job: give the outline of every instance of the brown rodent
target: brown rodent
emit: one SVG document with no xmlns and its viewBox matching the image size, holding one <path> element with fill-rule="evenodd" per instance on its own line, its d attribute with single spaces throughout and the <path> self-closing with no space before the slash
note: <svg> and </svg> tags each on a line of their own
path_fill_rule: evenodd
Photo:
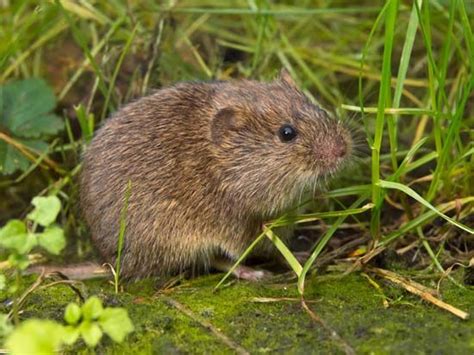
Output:
<svg viewBox="0 0 474 355">
<path fill-rule="evenodd" d="M 244 80 L 225 82 L 180 83 L 128 104 L 111 117 L 97 132 L 84 156 L 80 185 L 81 207 L 96 246 L 106 261 L 114 264 L 117 254 L 120 219 L 129 180 L 131 184 L 126 220 L 126 230 L 120 270 L 123 276 L 131 278 L 176 273 L 190 267 L 205 267 L 214 266 L 224 269 L 244 251 L 261 230 L 262 224 L 294 206 L 305 190 L 314 187 L 322 176 L 327 176 L 337 171 L 351 152 L 352 141 L 349 132 L 342 123 L 330 118 L 325 111 L 311 103 L 297 87 L 287 72 L 283 71 L 278 79 L 269 83 Z M 245 278 L 258 278 L 262 274 L 245 272 L 245 268 L 238 276 Z"/>
</svg>

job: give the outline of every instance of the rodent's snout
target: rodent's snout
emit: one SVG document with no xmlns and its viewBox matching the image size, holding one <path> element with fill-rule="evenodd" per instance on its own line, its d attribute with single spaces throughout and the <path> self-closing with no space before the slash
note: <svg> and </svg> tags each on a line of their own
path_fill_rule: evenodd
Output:
<svg viewBox="0 0 474 355">
<path fill-rule="evenodd" d="M 338 137 L 334 145 L 333 152 L 333 153 L 336 158 L 342 158 L 346 155 L 347 151 L 347 144 L 343 137 Z"/>
<path fill-rule="evenodd" d="M 330 137 L 328 137 L 314 147 L 314 152 L 315 158 L 319 163 L 325 167 L 331 167 L 339 163 L 345 159 L 349 155 L 350 151 L 350 137 L 345 137 L 347 136 L 343 133 L 339 134 L 331 139 L 326 139 Z"/>
</svg>

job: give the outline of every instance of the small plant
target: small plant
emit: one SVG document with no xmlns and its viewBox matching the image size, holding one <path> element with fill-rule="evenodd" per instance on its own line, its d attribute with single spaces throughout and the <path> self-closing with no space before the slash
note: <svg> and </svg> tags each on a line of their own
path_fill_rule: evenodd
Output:
<svg viewBox="0 0 474 355">
<path fill-rule="evenodd" d="M 54 223 L 61 209 L 61 203 L 58 197 L 54 196 L 38 197 L 33 198 L 32 203 L 35 208 L 27 216 L 26 221 L 15 219 L 9 221 L 5 226 L 0 229 L 0 246 L 8 251 L 8 260 L 11 266 L 19 270 L 23 270 L 27 268 L 29 264 L 28 255 L 34 247 L 39 247 L 54 255 L 58 255 L 66 244 L 63 229 Z"/>
<path fill-rule="evenodd" d="M 82 133 L 82 137 L 88 142 L 92 139 L 94 133 L 95 121 L 95 117 L 93 113 L 88 112 L 83 104 L 79 104 L 79 105 L 74 107 L 78 122 Z"/>
<path fill-rule="evenodd" d="M 6 175 L 11 174 L 18 170 L 25 171 L 29 166 L 31 161 L 35 161 L 37 156 L 47 152 L 48 146 L 45 139 L 54 135 L 64 128 L 64 121 L 52 112 L 56 105 L 56 99 L 51 88 L 41 79 L 32 78 L 25 80 L 12 82 L 0 87 L 0 174 Z"/>
<path fill-rule="evenodd" d="M 89 347 L 96 347 L 105 332 L 114 342 L 122 342 L 126 336 L 134 330 L 134 328 L 126 310 L 122 308 L 112 308 L 108 307 L 104 308 L 101 301 L 98 297 L 94 296 L 90 298 L 81 306 L 75 303 L 69 303 L 65 310 L 64 319 L 68 325 L 66 325 L 50 320 L 31 319 L 24 322 L 13 331 L 6 341 L 6 347 L 10 350 L 12 354 L 53 354 L 60 350 L 62 345 L 72 345 L 81 337 Z"/>
<path fill-rule="evenodd" d="M 48 320 L 31 319 L 24 322 L 16 328 L 7 339 L 5 344 L 6 346 L 12 354 L 54 354 L 62 344 L 65 332 L 63 327 L 58 323 L 54 321 Z"/>
<path fill-rule="evenodd" d="M 68 325 L 65 327 L 66 333 L 64 340 L 66 344 L 72 344 L 81 336 L 87 345 L 95 348 L 105 332 L 114 342 L 122 342 L 125 337 L 133 331 L 134 327 L 128 316 L 127 311 L 123 308 L 112 308 L 108 307 L 104 308 L 101 301 L 98 297 L 93 296 L 86 301 L 81 307 L 75 303 L 70 303 L 66 308 L 64 318 Z"/>
</svg>

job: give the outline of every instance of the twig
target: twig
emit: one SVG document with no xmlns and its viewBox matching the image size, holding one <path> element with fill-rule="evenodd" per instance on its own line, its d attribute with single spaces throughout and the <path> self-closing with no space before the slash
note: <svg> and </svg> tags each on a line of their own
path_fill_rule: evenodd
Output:
<svg viewBox="0 0 474 355">
<path fill-rule="evenodd" d="M 428 288 L 416 282 L 407 279 L 390 271 L 373 267 L 366 267 L 367 271 L 371 272 L 383 277 L 392 282 L 403 287 L 408 291 L 435 305 L 436 306 L 450 312 L 460 318 L 464 320 L 468 319 L 470 315 L 467 313 L 459 309 L 436 298 L 433 294 L 436 294 L 436 291 Z"/>
<path fill-rule="evenodd" d="M 300 298 L 284 297 L 279 298 L 265 297 L 255 297 L 251 299 L 252 302 L 263 303 L 281 302 L 284 301 L 296 302 L 300 302 L 301 300 Z M 305 301 L 308 303 L 315 303 L 320 301 L 314 300 Z"/>
<path fill-rule="evenodd" d="M 303 308 L 308 314 L 312 320 L 321 325 L 329 334 L 332 340 L 333 340 L 339 345 L 346 355 L 356 355 L 355 350 L 341 337 L 340 337 L 336 331 L 326 324 L 326 322 L 313 312 L 307 305 L 303 297 L 301 299 L 301 304 Z"/>
<path fill-rule="evenodd" d="M 54 276 L 56 276 L 60 278 L 60 280 L 50 282 L 50 283 L 38 287 L 37 290 L 41 290 L 58 285 L 62 285 L 61 284 L 69 286 L 74 293 L 78 296 L 82 303 L 83 302 L 85 301 L 86 297 L 83 293 L 76 285 L 80 285 L 84 288 L 84 283 L 80 281 L 76 280 L 71 280 L 65 275 L 59 272 L 54 272 L 46 274 L 45 278 L 51 278 Z"/>
<path fill-rule="evenodd" d="M 26 290 L 16 302 L 13 310 L 8 313 L 8 318 L 11 318 L 13 315 L 15 310 L 19 310 L 26 300 L 29 295 L 35 291 L 44 289 L 55 286 L 60 284 L 64 284 L 70 287 L 79 298 L 84 302 L 85 298 L 81 291 L 74 285 L 77 284 L 83 285 L 81 281 L 70 280 L 63 274 L 57 271 L 53 272 L 46 272 L 46 268 L 42 268 L 42 270 L 35 282 Z M 54 281 L 45 285 L 41 285 L 47 278 L 51 278 L 52 276 L 56 276 L 62 279 L 60 280 Z"/>
<path fill-rule="evenodd" d="M 382 297 L 384 309 L 389 307 L 388 297 L 384 294 L 382 287 L 374 280 L 368 275 L 365 273 L 361 273 L 361 275 L 367 279 L 369 283 L 373 286 Z"/>
<path fill-rule="evenodd" d="M 221 332 L 208 321 L 200 317 L 195 314 L 188 308 L 186 306 L 171 298 L 166 296 L 161 296 L 166 302 L 175 308 L 179 311 L 198 323 L 203 327 L 211 332 L 219 339 L 225 344 L 239 354 L 250 354 L 248 351 L 238 344 Z"/>
<path fill-rule="evenodd" d="M 10 320 L 15 313 L 15 312 L 20 310 L 21 306 L 24 302 L 25 300 L 28 296 L 30 294 L 41 285 L 45 278 L 44 276 L 45 274 L 44 270 L 43 270 L 36 280 L 21 296 L 18 300 L 16 300 L 12 310 L 8 313 L 7 317 L 8 317 Z"/>
<path fill-rule="evenodd" d="M 6 134 L 0 131 L 0 140 L 2 140 L 15 148 L 22 154 L 27 158 L 33 162 L 37 161 L 33 153 L 38 154 L 37 152 L 30 148 L 17 141 Z M 59 167 L 57 163 L 50 159 L 51 158 L 44 157 L 43 160 L 45 164 L 39 163 L 43 167 L 48 167 L 52 169 L 58 173 L 62 175 L 65 173 L 64 170 Z"/>
</svg>

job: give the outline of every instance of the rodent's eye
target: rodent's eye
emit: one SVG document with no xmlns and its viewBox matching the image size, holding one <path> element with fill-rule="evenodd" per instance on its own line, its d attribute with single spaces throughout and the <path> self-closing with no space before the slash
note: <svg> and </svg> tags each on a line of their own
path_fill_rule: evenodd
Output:
<svg viewBox="0 0 474 355">
<path fill-rule="evenodd" d="M 295 139 L 297 135 L 297 131 L 296 130 L 293 126 L 289 124 L 286 124 L 281 126 L 278 132 L 279 135 L 281 140 L 284 142 L 289 142 Z"/>
</svg>

